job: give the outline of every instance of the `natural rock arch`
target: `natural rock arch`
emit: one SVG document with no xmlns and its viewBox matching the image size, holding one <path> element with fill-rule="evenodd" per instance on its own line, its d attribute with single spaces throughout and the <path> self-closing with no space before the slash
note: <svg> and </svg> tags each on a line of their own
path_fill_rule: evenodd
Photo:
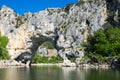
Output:
<svg viewBox="0 0 120 80">
<path fill-rule="evenodd" d="M 14 59 L 19 62 L 20 60 L 23 64 L 24 62 L 26 64 L 29 60 L 31 62 L 33 57 L 34 57 L 35 54 L 40 45 L 41 45 L 45 42 L 47 41 L 51 42 L 54 46 L 54 48 L 58 50 L 58 46 L 56 44 L 56 42 L 55 42 L 58 36 L 56 32 L 55 31 L 55 27 L 54 29 L 50 30 L 52 29 L 48 29 L 46 33 L 46 30 L 44 33 L 44 30 L 42 34 L 39 32 L 36 31 L 41 29 L 36 29 L 35 31 L 31 31 L 29 32 L 34 32 L 31 36 L 30 38 L 29 36 L 29 40 L 24 43 L 30 43 L 31 45 L 25 47 L 26 49 L 26 50 L 21 52 L 20 55 L 19 55 L 16 57 Z M 29 28 L 28 24 L 26 27 Z M 35 25 L 34 28 L 35 30 Z M 21 27 L 20 28 L 24 28 L 22 27 Z M 25 29 L 21 29 L 23 30 Z M 26 28 L 25 30 L 27 30 Z"/>
<path fill-rule="evenodd" d="M 68 51 L 65 52 L 64 49 L 64 47 L 62 47 L 57 44 L 57 40 L 59 39 L 58 32 L 57 34 L 56 28 L 51 29 L 53 30 L 49 29 L 48 28 L 47 33 L 46 31 L 41 34 L 42 33 L 36 31 L 41 29 L 36 29 L 35 31 L 34 28 L 32 32 L 31 30 L 30 33 L 33 32 L 35 33 L 32 33 L 31 37 L 29 36 L 28 42 L 27 39 L 25 37 L 27 36 L 23 35 L 25 36 L 24 39 L 26 40 L 25 43 L 25 44 L 29 43 L 32 45 L 28 45 L 23 48 L 26 48 L 26 50 L 21 50 L 21 52 L 17 55 L 19 56 L 12 58 L 15 60 L 22 63 L 29 65 L 32 60 L 32 59 L 34 56 L 36 52 L 40 45 L 41 45 L 45 42 L 49 41 L 50 42 L 54 45 L 54 47 L 57 51 L 59 56 L 61 56 L 64 60 L 68 60 L 68 56 L 71 55 L 69 56 L 73 56 L 75 57 L 73 50 L 72 52 Z M 18 28 L 21 29 L 17 32 L 18 34 L 20 30 L 20 33 L 23 32 L 25 32 L 30 26 L 31 28 L 31 25 L 29 26 L 25 24 L 24 26 L 23 24 L 23 27 Z M 21 41 L 22 38 L 19 38 L 21 43 L 18 44 L 23 44 Z M 16 38 L 18 36 L 16 33 Z M 17 42 L 16 40 L 15 38 L 15 42 Z M 19 45 L 16 47 L 20 47 Z M 49 28 L 51 28 L 50 26 Z M 35 29 L 35 26 L 34 27 Z M 18 49 L 19 51 L 19 48 Z M 72 54 L 69 54 L 70 53 Z"/>
<path fill-rule="evenodd" d="M 49 40 L 53 43 L 55 47 L 58 51 L 58 54 L 62 56 L 65 59 L 67 59 L 65 54 L 74 54 L 75 56 L 82 57 L 84 56 L 84 49 L 81 45 L 82 42 L 87 40 L 87 36 L 89 33 L 93 33 L 95 31 L 99 29 L 101 29 L 103 24 L 106 23 L 107 15 L 107 10 L 109 5 L 106 6 L 106 1 L 110 1 L 108 0 L 98 0 L 94 2 L 86 2 L 85 4 L 79 5 L 79 1 L 77 4 L 69 5 L 67 11 L 65 6 L 63 9 L 55 8 L 51 9 L 49 8 L 45 10 L 36 13 L 32 13 L 28 12 L 21 16 L 17 15 L 13 10 L 5 6 L 4 5 L 0 11 L 0 32 L 4 35 L 6 35 L 9 39 L 9 43 L 7 47 L 7 48 L 12 59 L 20 60 L 15 57 L 17 57 L 22 55 L 23 56 L 20 61 L 26 61 L 31 60 L 34 55 L 35 52 L 39 46 L 43 42 L 47 40 Z M 28 58 L 27 59 L 27 60 L 24 59 Z"/>
</svg>

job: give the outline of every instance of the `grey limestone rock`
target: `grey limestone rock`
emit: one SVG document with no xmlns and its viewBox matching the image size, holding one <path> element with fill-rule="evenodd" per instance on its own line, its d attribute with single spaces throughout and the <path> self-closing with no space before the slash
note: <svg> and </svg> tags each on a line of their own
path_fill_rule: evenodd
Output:
<svg viewBox="0 0 120 80">
<path fill-rule="evenodd" d="M 74 55 L 74 57 L 79 58 L 83 57 L 84 55 L 84 47 L 80 46 L 82 42 L 86 42 L 87 40 L 88 35 L 99 29 L 102 29 L 102 25 L 107 21 L 105 21 L 107 18 L 107 10 L 106 1 L 104 0 L 98 0 L 95 2 L 91 2 L 85 1 L 85 3 L 81 4 L 80 5 L 80 1 L 76 4 L 70 4 L 63 8 L 64 9 L 56 8 L 49 8 L 39 12 L 35 13 L 34 14 L 29 12 L 24 14 L 25 15 L 18 15 L 11 9 L 5 6 L 4 5 L 0 11 L 0 32 L 4 35 L 5 35 L 9 38 L 9 42 L 7 48 L 12 58 L 13 59 L 14 59 L 20 55 L 21 55 L 21 53 L 27 52 L 31 55 L 26 56 L 32 59 L 35 54 L 35 53 L 37 50 L 39 51 L 43 49 L 42 48 L 40 49 L 41 44 L 46 41 L 48 41 L 52 43 L 57 51 L 56 52 L 64 59 L 68 59 L 66 58 L 70 55 Z"/>
</svg>

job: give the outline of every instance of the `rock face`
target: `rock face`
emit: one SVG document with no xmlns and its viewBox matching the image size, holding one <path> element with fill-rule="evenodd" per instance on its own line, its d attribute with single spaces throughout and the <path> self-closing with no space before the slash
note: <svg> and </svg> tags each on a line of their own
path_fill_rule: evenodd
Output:
<svg viewBox="0 0 120 80">
<path fill-rule="evenodd" d="M 107 9 L 109 13 L 108 15 L 109 17 L 108 18 L 108 22 L 112 23 L 113 25 L 120 26 L 120 18 L 119 20 L 120 14 L 120 0 L 106 0 L 107 5 Z"/>
<path fill-rule="evenodd" d="M 21 57 L 20 60 L 24 61 L 31 60 L 33 57 L 35 53 L 42 44 L 44 42 L 48 41 L 52 43 L 57 51 L 57 52 L 64 60 L 68 60 L 68 57 L 71 56 L 75 56 L 75 58 L 80 58 L 84 56 L 84 48 L 81 44 L 84 42 L 88 42 L 87 41 L 88 34 L 92 33 L 97 30 L 100 29 L 102 29 L 102 26 L 105 22 L 106 24 L 107 14 L 107 8 L 106 1 L 104 0 L 96 0 L 92 1 L 84 0 L 80 1 L 76 4 L 70 4 L 68 5 L 62 9 L 56 8 L 49 8 L 45 10 L 35 13 L 34 14 L 29 12 L 21 16 L 17 14 L 11 9 L 5 6 L 4 5 L 0 11 L 0 32 L 4 35 L 5 35 L 9 38 L 9 42 L 7 48 L 13 60 L 14 59 L 19 57 L 17 56 Z M 25 55 L 22 54 L 24 54 L 25 52 Z"/>
</svg>

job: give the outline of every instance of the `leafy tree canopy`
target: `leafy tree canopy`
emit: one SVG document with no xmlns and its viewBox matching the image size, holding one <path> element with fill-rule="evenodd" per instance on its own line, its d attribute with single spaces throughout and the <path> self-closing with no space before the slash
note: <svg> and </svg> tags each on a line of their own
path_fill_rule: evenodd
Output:
<svg viewBox="0 0 120 80">
<path fill-rule="evenodd" d="M 106 30 L 99 30 L 94 33 L 94 35 L 90 35 L 90 36 L 88 40 L 88 44 L 87 48 L 88 54 L 89 56 L 89 52 L 91 54 L 92 52 L 92 55 L 98 55 L 104 57 L 117 57 L 115 56 L 119 57 L 120 53 L 120 29 L 116 27 L 114 28 L 110 28 Z"/>
<path fill-rule="evenodd" d="M 0 59 L 10 59 L 10 55 L 9 55 L 7 50 L 6 47 L 8 43 L 8 41 L 9 41 L 7 37 L 0 34 Z"/>
</svg>

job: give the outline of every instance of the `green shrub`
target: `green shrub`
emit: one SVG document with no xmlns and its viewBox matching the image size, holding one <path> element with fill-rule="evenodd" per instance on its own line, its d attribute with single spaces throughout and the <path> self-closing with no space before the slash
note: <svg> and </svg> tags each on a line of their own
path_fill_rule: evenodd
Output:
<svg viewBox="0 0 120 80">
<path fill-rule="evenodd" d="M 93 53 L 89 53 L 88 56 L 90 60 L 90 61 L 99 63 L 102 64 L 100 63 L 105 63 L 106 62 L 106 58 L 103 56 L 99 54 Z"/>
<path fill-rule="evenodd" d="M 107 29 L 113 28 L 113 25 L 108 22 L 104 24 L 103 24 L 102 28 L 103 26 L 104 30 L 109 30 Z"/>
<path fill-rule="evenodd" d="M 69 13 L 70 7 L 74 6 L 72 5 L 74 4 L 69 4 L 64 8 L 65 12 Z"/>
<path fill-rule="evenodd" d="M 76 58 L 74 57 L 72 57 L 68 59 L 72 62 L 75 62 L 76 60 Z"/>
<path fill-rule="evenodd" d="M 49 63 L 62 63 L 63 59 L 59 56 L 53 56 L 49 59 Z"/>
<path fill-rule="evenodd" d="M 83 47 L 87 47 L 87 42 L 83 41 L 81 43 L 82 48 Z"/>
<path fill-rule="evenodd" d="M 32 61 L 32 63 L 61 63 L 63 61 L 61 57 L 59 56 L 52 56 L 51 58 L 43 56 L 41 56 L 37 53 L 36 53 Z"/>
<path fill-rule="evenodd" d="M 54 45 L 50 42 L 45 42 L 41 45 L 49 49 L 54 49 Z"/>
<path fill-rule="evenodd" d="M 89 54 L 87 54 L 92 60 L 96 60 L 101 62 L 105 61 L 105 57 L 119 57 L 120 55 L 120 29 L 116 27 L 114 28 L 108 28 L 108 29 L 104 31 L 105 30 L 99 30 L 94 33 L 94 36 L 89 37 L 88 42 L 89 44 L 87 45 L 87 49 L 86 49 Z"/>
<path fill-rule="evenodd" d="M 48 57 L 41 57 L 37 52 L 32 60 L 32 63 L 48 63 Z"/>
<path fill-rule="evenodd" d="M 89 55 L 85 55 L 81 60 L 80 58 L 80 62 L 91 61 L 90 57 L 87 56 Z"/>
<path fill-rule="evenodd" d="M 0 33 L 0 59 L 10 59 L 10 55 L 9 55 L 7 50 L 6 47 L 8 43 L 8 38 L 4 36 L 3 37 Z"/>
<path fill-rule="evenodd" d="M 23 22 L 22 23 L 21 17 L 17 17 L 16 19 L 17 23 L 16 24 L 16 28 L 19 28 Z"/>
</svg>

